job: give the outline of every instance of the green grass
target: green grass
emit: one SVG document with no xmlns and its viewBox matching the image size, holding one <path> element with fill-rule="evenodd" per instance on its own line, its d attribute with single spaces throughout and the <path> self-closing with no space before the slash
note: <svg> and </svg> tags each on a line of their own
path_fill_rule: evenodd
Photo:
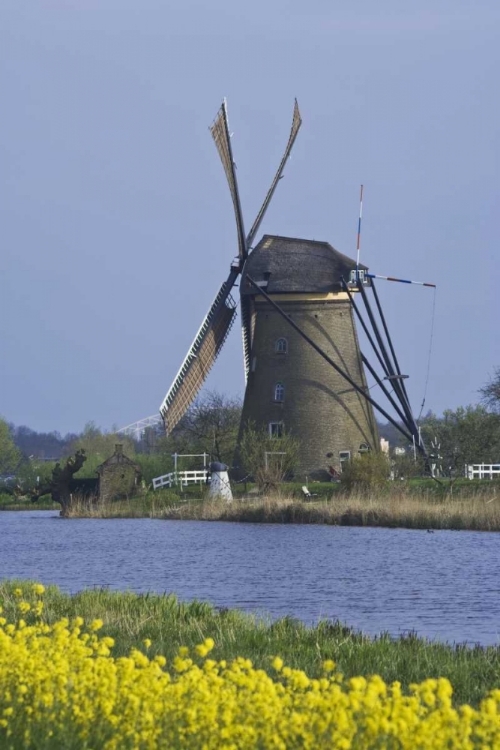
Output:
<svg viewBox="0 0 500 750">
<path fill-rule="evenodd" d="M 145 638 L 152 639 L 151 655 L 162 654 L 170 661 L 180 645 L 192 646 L 211 636 L 217 644 L 212 656 L 217 659 L 232 659 L 237 656 L 249 657 L 257 667 L 269 670 L 272 657 L 279 654 L 289 666 L 303 669 L 311 676 L 319 676 L 324 659 L 333 659 L 341 672 L 348 676 L 380 674 L 387 683 L 398 679 L 404 687 L 429 677 L 447 676 L 453 685 L 455 702 L 476 705 L 490 689 L 500 686 L 500 647 L 481 648 L 433 643 L 412 635 L 395 639 L 386 634 L 376 638 L 369 638 L 339 623 L 325 621 L 314 627 L 308 627 L 291 618 L 271 622 L 234 610 L 219 610 L 204 602 L 182 603 L 173 595 L 118 593 L 102 590 L 87 590 L 73 596 L 63 594 L 58 588 L 51 586 L 46 590 L 44 617 L 49 623 L 63 617 L 81 616 L 88 620 L 99 618 L 105 623 L 101 633 L 115 638 L 114 655 L 127 654 L 131 647 L 141 647 Z M 0 582 L 0 603 L 8 620 L 14 618 L 17 599 L 13 593 L 16 586 L 28 591 L 30 583 L 24 581 Z"/>
<path fill-rule="evenodd" d="M 15 496 L 8 494 L 0 494 L 0 511 L 7 510 L 17 511 L 18 510 L 57 510 L 61 508 L 57 503 L 53 503 L 49 497 L 47 496 L 42 499 L 35 504 L 26 498 L 15 497 Z"/>
</svg>

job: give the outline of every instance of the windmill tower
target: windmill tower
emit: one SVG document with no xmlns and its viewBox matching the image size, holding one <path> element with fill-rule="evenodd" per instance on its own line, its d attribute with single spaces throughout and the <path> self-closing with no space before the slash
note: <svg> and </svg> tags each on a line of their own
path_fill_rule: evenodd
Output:
<svg viewBox="0 0 500 750">
<path fill-rule="evenodd" d="M 253 242 L 279 182 L 302 122 L 296 100 L 288 143 L 273 181 L 249 233 L 245 233 L 228 123 L 227 106 L 224 100 L 211 129 L 228 181 L 236 218 L 238 251 L 230 266 L 229 274 L 217 293 L 160 408 L 167 434 L 173 429 L 195 399 L 231 330 L 237 311 L 237 302 L 231 294 L 240 275 L 240 304 L 246 386 L 241 428 L 250 420 L 277 436 L 284 429 L 293 433 L 300 442 L 300 463 L 297 474 L 320 478 L 342 468 L 342 463 L 360 452 L 379 449 L 373 406 L 410 441 L 418 437 L 417 447 L 425 454 L 410 406 L 391 340 L 386 347 L 367 298 L 367 290 L 373 288 L 375 276 L 325 242 L 265 235 L 253 250 Z M 379 376 L 361 352 L 354 322 L 354 314 L 359 318 L 384 372 Z M 396 418 L 390 416 L 370 395 L 365 378 L 365 366 L 397 413 Z M 373 332 L 371 336 L 355 301 L 358 293 L 365 305 Z M 377 296 L 377 306 L 387 338 L 388 332 Z M 390 381 L 390 391 L 384 381 Z"/>
<path fill-rule="evenodd" d="M 377 449 L 379 441 L 372 405 L 334 369 L 312 349 L 309 341 L 290 326 L 282 313 L 290 317 L 307 337 L 342 363 L 342 367 L 363 392 L 367 387 L 350 298 L 341 283 L 356 269 L 356 263 L 324 242 L 265 235 L 247 259 L 243 273 L 241 292 L 252 318 L 251 358 L 242 416 L 242 427 L 250 421 L 269 430 L 270 435 L 279 435 L 284 429 L 298 438 L 300 445 L 297 475 L 327 480 L 332 467 L 339 472 L 342 463 L 361 452 Z M 271 300 L 279 305 L 281 313 L 271 305 Z M 264 290 L 270 299 L 263 298 Z"/>
</svg>

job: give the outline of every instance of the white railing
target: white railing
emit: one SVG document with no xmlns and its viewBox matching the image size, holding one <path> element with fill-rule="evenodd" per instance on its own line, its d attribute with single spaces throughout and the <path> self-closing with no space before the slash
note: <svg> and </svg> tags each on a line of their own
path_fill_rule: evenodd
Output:
<svg viewBox="0 0 500 750">
<path fill-rule="evenodd" d="M 169 473 L 153 479 L 153 489 L 155 490 L 164 487 L 170 487 L 178 485 L 182 487 L 191 484 L 198 484 L 205 483 L 209 474 L 208 470 L 204 469 L 202 470 L 180 471 Z"/>
<path fill-rule="evenodd" d="M 466 475 L 470 480 L 475 479 L 500 479 L 500 463 L 495 464 L 474 464 L 466 465 Z"/>
</svg>

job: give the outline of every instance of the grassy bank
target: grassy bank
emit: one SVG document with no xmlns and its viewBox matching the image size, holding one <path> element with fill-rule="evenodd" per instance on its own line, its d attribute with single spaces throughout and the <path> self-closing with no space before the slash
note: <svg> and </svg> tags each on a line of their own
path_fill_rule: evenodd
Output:
<svg viewBox="0 0 500 750">
<path fill-rule="evenodd" d="M 469 496 L 444 495 L 440 497 L 425 492 L 417 493 L 396 489 L 389 493 L 338 493 L 329 499 L 305 501 L 279 495 L 263 498 L 249 498 L 228 504 L 220 501 L 189 501 L 166 506 L 162 518 L 193 520 L 271 523 L 295 523 L 427 529 L 440 529 L 500 531 L 500 493 L 493 488 L 487 492 L 482 490 Z"/>
<path fill-rule="evenodd" d="M 295 523 L 433 529 L 500 531 L 500 487 L 498 482 L 464 482 L 440 486 L 425 479 L 403 485 L 392 483 L 375 491 L 346 492 L 338 485 L 324 484 L 310 485 L 310 490 L 318 495 L 308 500 L 304 499 L 300 485 L 284 484 L 278 493 L 261 497 L 250 487 L 237 486 L 234 501 L 230 503 L 205 499 L 206 487 L 190 487 L 183 493 L 178 489 L 150 491 L 129 499 L 96 503 L 75 499 L 68 516 L 75 518 L 141 518 L 266 523 Z M 15 501 L 11 498 L 3 502 L 0 497 L 0 509 L 59 509 L 58 504 Z"/>
<path fill-rule="evenodd" d="M 29 500 L 25 498 L 21 498 L 8 494 L 4 494 L 0 493 L 0 511 L 36 510 L 57 510 L 61 507 L 57 503 L 53 503 L 49 497 L 41 499 L 38 503 L 34 504 Z"/>
<path fill-rule="evenodd" d="M 284 486 L 282 491 L 266 497 L 255 495 L 236 495 L 232 503 L 204 499 L 201 491 L 189 493 L 183 496 L 170 490 L 153 492 L 139 498 L 100 505 L 76 504 L 71 512 L 74 517 L 146 517 L 166 519 L 266 523 L 295 523 L 437 529 L 500 531 L 500 488 L 494 483 L 473 484 L 468 483 L 444 489 L 423 482 L 410 486 L 390 485 L 384 490 L 345 493 L 338 486 L 333 489 L 331 485 L 310 486 L 319 496 L 305 500 L 300 489 L 292 485 Z"/>
<path fill-rule="evenodd" d="M 127 655 L 133 647 L 142 649 L 145 639 L 150 639 L 149 657 L 163 655 L 170 664 L 181 645 L 191 648 L 208 638 L 214 639 L 215 647 L 211 655 L 216 660 L 231 660 L 239 656 L 251 659 L 254 665 L 270 673 L 273 658 L 279 655 L 287 665 L 304 670 L 311 677 L 321 675 L 323 662 L 331 658 L 346 677 L 379 674 L 387 684 L 399 680 L 406 691 L 411 683 L 434 677 L 447 677 L 453 686 L 455 702 L 477 705 L 489 690 L 500 684 L 500 648 L 472 648 L 432 643 L 411 635 L 395 640 L 386 635 L 372 639 L 355 632 L 338 623 L 324 622 L 315 627 L 307 627 L 292 619 L 285 619 L 272 623 L 232 610 L 218 610 L 204 602 L 182 603 L 173 595 L 137 595 L 130 593 L 115 593 L 103 590 L 89 590 L 73 596 L 64 595 L 55 587 L 49 587 L 44 595 L 43 620 L 50 624 L 64 618 L 84 617 L 86 621 L 103 620 L 102 634 L 115 639 L 114 656 Z M 0 583 L 0 604 L 8 621 L 15 619 L 20 597 L 16 589 L 22 589 L 24 598 L 29 599 L 30 583 L 14 581 Z"/>
</svg>

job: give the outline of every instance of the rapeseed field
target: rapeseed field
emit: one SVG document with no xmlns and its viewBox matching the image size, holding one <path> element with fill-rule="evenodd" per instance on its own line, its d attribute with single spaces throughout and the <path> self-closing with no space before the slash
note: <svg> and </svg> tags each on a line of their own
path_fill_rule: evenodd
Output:
<svg viewBox="0 0 500 750">
<path fill-rule="evenodd" d="M 150 750 L 157 748 L 243 748 L 412 748 L 500 748 L 500 690 L 492 690 L 477 707 L 453 705 L 451 683 L 445 678 L 423 680 L 404 691 L 398 681 L 388 684 L 378 675 L 344 678 L 331 658 L 323 662 L 321 675 L 311 678 L 303 670 L 289 668 L 277 654 L 270 661 L 268 670 L 256 668 L 249 659 L 216 660 L 211 657 L 215 644 L 209 636 L 192 648 L 181 646 L 169 662 L 161 655 L 149 655 L 153 645 L 150 638 L 124 656 L 113 655 L 114 639 L 100 635 L 103 620 L 63 617 L 49 624 L 44 618 L 44 587 L 39 583 L 15 588 L 15 616 L 0 616 L 0 745 L 1 749 Z"/>
</svg>

